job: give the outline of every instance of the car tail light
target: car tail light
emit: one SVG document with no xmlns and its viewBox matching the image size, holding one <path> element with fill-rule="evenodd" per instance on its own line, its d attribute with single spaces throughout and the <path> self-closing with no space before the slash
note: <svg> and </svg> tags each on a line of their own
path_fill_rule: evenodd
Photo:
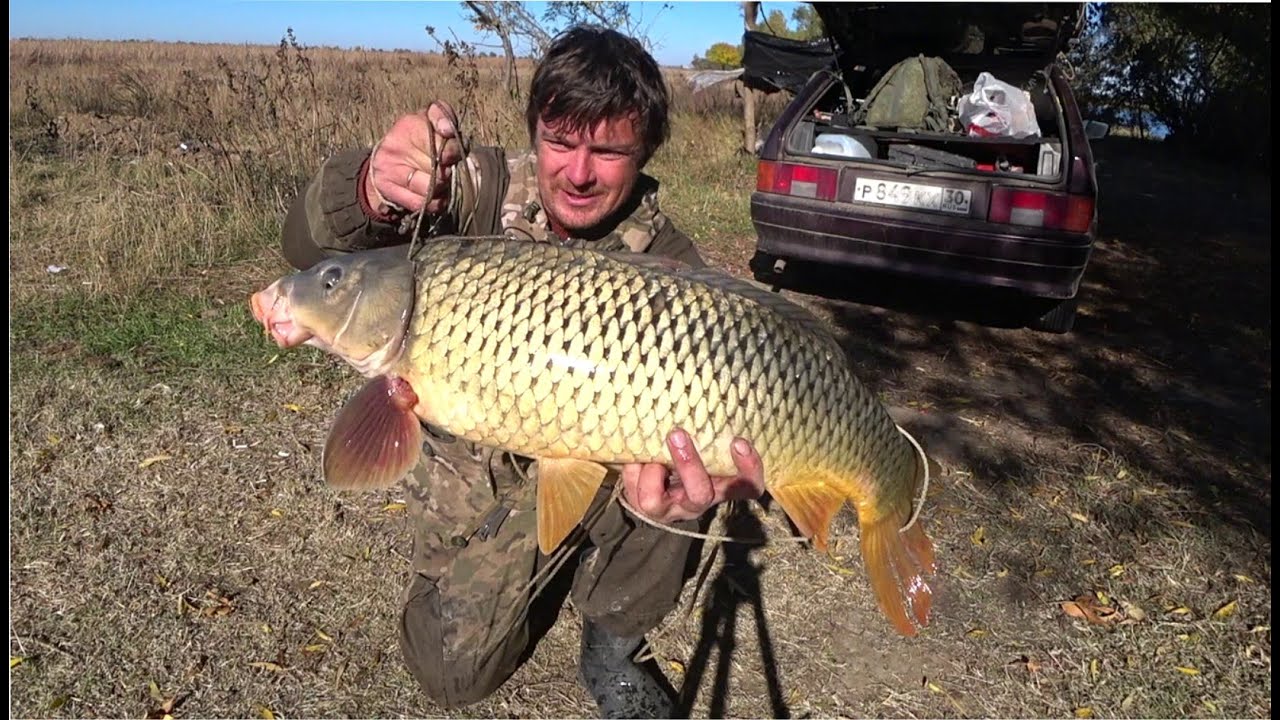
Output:
<svg viewBox="0 0 1280 720">
<path fill-rule="evenodd" d="M 838 181 L 838 169 L 795 164 L 763 161 L 758 163 L 757 182 L 757 191 L 831 201 L 835 200 Z"/>
<path fill-rule="evenodd" d="M 1053 193 L 997 187 L 992 194 L 988 219 L 994 222 L 1074 232 L 1087 232 L 1091 224 L 1094 207 L 1094 199 L 1088 196 Z"/>
</svg>

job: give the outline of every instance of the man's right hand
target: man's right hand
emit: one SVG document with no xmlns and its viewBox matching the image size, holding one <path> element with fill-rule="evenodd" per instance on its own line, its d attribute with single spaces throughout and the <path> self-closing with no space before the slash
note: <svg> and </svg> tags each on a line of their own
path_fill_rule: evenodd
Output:
<svg viewBox="0 0 1280 720">
<path fill-rule="evenodd" d="M 387 202 L 394 203 L 410 212 L 414 212 L 426 205 L 427 214 L 437 214 L 447 207 L 452 168 L 462 157 L 462 148 L 458 135 L 456 114 L 448 103 L 437 100 L 425 110 L 401 116 L 375 148 L 362 191 L 370 208 L 389 215 Z M 433 157 L 441 160 L 435 188 L 431 187 Z"/>
</svg>

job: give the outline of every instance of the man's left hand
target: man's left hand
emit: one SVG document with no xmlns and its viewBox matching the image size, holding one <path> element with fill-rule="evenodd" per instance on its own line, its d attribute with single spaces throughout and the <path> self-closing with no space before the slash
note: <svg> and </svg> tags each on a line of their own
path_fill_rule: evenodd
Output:
<svg viewBox="0 0 1280 720">
<path fill-rule="evenodd" d="M 667 442 L 674 462 L 675 477 L 669 478 L 668 466 L 659 463 L 629 464 L 622 467 L 623 493 L 631 506 L 654 520 L 665 523 L 698 518 L 714 505 L 729 500 L 759 498 L 765 490 L 762 461 L 750 443 L 739 437 L 732 442 L 732 455 L 737 471 L 737 476 L 710 477 L 689 435 L 679 428 L 668 434 Z"/>
</svg>

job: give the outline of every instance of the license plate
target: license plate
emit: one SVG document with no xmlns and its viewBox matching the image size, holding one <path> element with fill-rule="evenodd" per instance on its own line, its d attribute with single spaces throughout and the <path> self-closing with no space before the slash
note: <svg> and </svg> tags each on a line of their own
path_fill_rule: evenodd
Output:
<svg viewBox="0 0 1280 720">
<path fill-rule="evenodd" d="M 931 185 L 884 181 L 872 179 L 857 178 L 854 186 L 853 201 L 922 209 L 962 215 L 969 215 L 971 203 L 971 191 Z"/>
</svg>

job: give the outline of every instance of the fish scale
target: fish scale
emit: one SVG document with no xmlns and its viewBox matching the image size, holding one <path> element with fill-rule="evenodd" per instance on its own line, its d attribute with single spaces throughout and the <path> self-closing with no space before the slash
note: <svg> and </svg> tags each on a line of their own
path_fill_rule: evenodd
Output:
<svg viewBox="0 0 1280 720">
<path fill-rule="evenodd" d="M 836 472 L 894 477 L 914 467 L 914 452 L 885 415 L 869 416 L 875 401 L 848 369 L 843 356 L 830 340 L 734 293 L 712 293 L 693 279 L 545 244 L 500 241 L 429 245 L 418 254 L 419 296 L 406 344 L 411 354 L 406 375 L 415 387 L 438 388 L 449 398 L 433 420 L 474 442 L 498 446 L 518 428 L 534 445 L 510 450 L 537 457 L 554 449 L 573 457 L 611 462 L 672 461 L 664 441 L 666 430 L 679 425 L 689 431 L 698 447 L 721 449 L 702 454 L 710 472 L 726 475 L 736 472 L 725 439 L 732 434 L 751 438 L 767 469 L 782 471 L 799 463 Z M 589 402 L 576 394 L 601 392 L 587 380 L 598 374 L 609 379 L 609 404 L 598 408 L 602 426 L 617 427 L 628 438 L 619 457 L 594 457 L 606 443 L 587 432 L 584 447 L 564 447 L 559 437 L 577 433 L 576 422 L 564 423 L 564 404 Z M 485 393 L 473 380 L 510 374 L 509 386 L 532 388 L 536 404 L 531 414 L 512 402 L 493 407 L 492 397 L 513 398 L 514 393 Z M 864 420 L 867 430 L 881 437 L 878 456 L 869 455 L 859 443 L 845 444 L 843 453 L 833 453 L 832 442 L 847 436 L 840 419 Z M 502 344 L 483 344 L 487 329 L 515 325 L 510 358 L 495 351 Z M 615 350 L 593 327 L 611 315 L 627 328 Z M 737 391 L 723 415 L 708 411 L 703 397 L 727 398 L 731 387 Z M 567 352 L 574 337 L 580 337 L 582 352 L 574 356 Z M 696 376 L 711 381 L 696 388 L 689 380 Z M 507 318 L 524 316 L 527 307 L 528 321 L 511 323 Z M 530 284 L 530 277 L 547 278 L 543 284 Z M 682 408 L 675 396 L 690 398 Z M 824 418 L 835 422 L 824 431 Z"/>
</svg>

